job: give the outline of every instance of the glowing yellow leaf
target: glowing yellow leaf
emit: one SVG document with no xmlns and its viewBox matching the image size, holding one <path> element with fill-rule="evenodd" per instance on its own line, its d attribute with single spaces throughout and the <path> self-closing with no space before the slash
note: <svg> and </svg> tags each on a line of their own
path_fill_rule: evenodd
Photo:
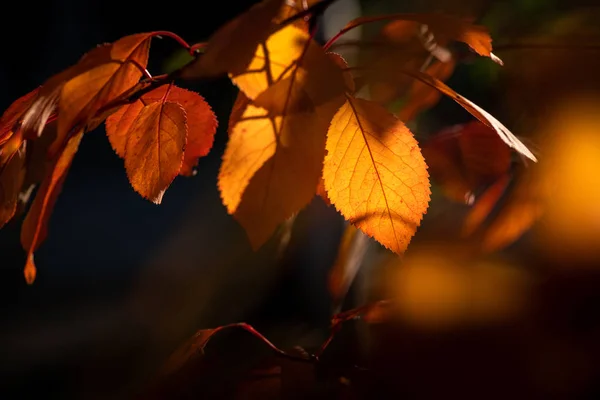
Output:
<svg viewBox="0 0 600 400">
<path fill-rule="evenodd" d="M 281 117 L 269 117 L 266 110 L 252 105 L 248 105 L 240 121 L 232 129 L 219 174 L 218 184 L 223 203 L 245 229 L 254 248 L 260 247 L 271 235 L 278 225 L 310 202 L 314 196 L 321 173 L 327 128 L 332 113 L 296 113 Z"/>
<path fill-rule="evenodd" d="M 315 41 L 311 40 L 309 34 L 295 26 L 290 25 L 272 34 L 267 41 L 259 45 L 247 71 L 241 74 L 229 74 L 232 80 L 256 105 L 268 109 L 271 113 L 279 115 L 295 111 L 306 111 L 306 106 L 309 101 L 314 105 L 321 105 L 344 92 L 345 86 L 341 68 L 333 61 Z M 268 89 L 270 90 L 269 96 L 259 96 Z"/>
<path fill-rule="evenodd" d="M 426 165 L 417 142 L 407 127 L 384 108 L 376 103 L 347 96 L 347 100 L 334 117 L 329 128 L 326 147 L 327 151 L 323 173 L 325 187 L 331 201 L 343 216 L 368 235 L 373 237 L 387 248 L 399 254 L 404 252 L 421 221 L 423 215 L 427 209 L 430 198 L 429 178 Z"/>
</svg>

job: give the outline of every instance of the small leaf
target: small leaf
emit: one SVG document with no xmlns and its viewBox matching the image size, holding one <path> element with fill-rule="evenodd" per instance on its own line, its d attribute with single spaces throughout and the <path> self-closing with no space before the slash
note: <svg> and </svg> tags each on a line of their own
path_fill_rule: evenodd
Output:
<svg viewBox="0 0 600 400">
<path fill-rule="evenodd" d="M 163 367 L 162 374 L 167 375 L 175 373 L 185 366 L 190 361 L 196 357 L 203 355 L 205 346 L 214 334 L 219 331 L 219 328 L 215 329 L 206 329 L 200 330 L 193 335 L 193 337 L 188 340 L 173 352 Z"/>
<path fill-rule="evenodd" d="M 273 21 L 281 7 L 283 0 L 263 0 L 223 26 L 210 37 L 204 53 L 195 61 L 182 70 L 181 77 L 187 79 L 197 79 L 216 76 L 227 73 L 236 75 L 244 72 L 252 59 L 257 45 L 262 42 L 277 28 Z"/>
<path fill-rule="evenodd" d="M 34 253 L 47 236 L 48 226 L 52 210 L 61 190 L 74 156 L 78 149 L 79 144 L 83 134 L 82 130 L 75 135 L 69 138 L 64 149 L 61 154 L 56 160 L 53 167 L 38 190 L 34 200 L 23 222 L 21 233 L 21 242 L 23 247 L 27 252 L 27 259 L 24 274 L 28 284 L 32 284 L 36 276 L 36 268 L 34 262 Z"/>
<path fill-rule="evenodd" d="M 25 153 L 26 143 L 22 143 L 20 149 L 13 153 L 12 157 L 0 171 L 0 228 L 10 220 L 14 216 L 16 209 L 19 195 L 25 175 L 25 169 L 23 168 L 25 163 Z"/>
<path fill-rule="evenodd" d="M 145 94 L 141 98 L 130 104 L 122 107 L 106 119 L 106 132 L 112 147 L 119 156 L 123 158 L 125 154 L 125 149 L 130 128 L 140 112 L 144 108 L 144 104 L 148 105 L 154 103 L 165 101 L 173 102 L 179 104 L 186 112 L 188 129 L 185 153 L 180 175 L 190 176 L 200 157 L 206 156 L 212 147 L 217 127 L 217 119 L 209 104 L 197 93 L 172 85 L 163 85 Z"/>
<path fill-rule="evenodd" d="M 124 158 L 128 178 L 135 191 L 145 198 L 157 204 L 161 203 L 164 193 L 173 180 L 179 173 L 182 166 L 187 137 L 187 120 L 185 111 L 180 104 L 172 102 L 154 102 L 142 108 L 129 129 Z"/>
<path fill-rule="evenodd" d="M 405 125 L 377 103 L 347 96 L 347 100 L 334 117 L 329 128 L 326 147 L 327 151 L 323 172 L 325 187 L 331 201 L 344 217 L 364 232 L 397 254 L 403 254 L 427 209 L 430 198 L 429 178 L 426 165 L 416 140 Z"/>
<path fill-rule="evenodd" d="M 351 73 L 348 69 L 348 65 L 346 61 L 340 54 L 333 52 L 326 52 L 327 56 L 343 71 L 343 76 L 346 89 L 348 93 L 353 94 L 356 90 L 356 86 L 353 77 Z"/>
</svg>

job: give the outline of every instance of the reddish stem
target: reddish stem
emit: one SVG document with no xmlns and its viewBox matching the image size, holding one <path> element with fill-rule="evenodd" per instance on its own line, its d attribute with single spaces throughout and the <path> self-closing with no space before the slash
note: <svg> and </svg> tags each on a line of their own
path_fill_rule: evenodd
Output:
<svg viewBox="0 0 600 400">
<path fill-rule="evenodd" d="M 208 44 L 207 42 L 202 42 L 194 44 L 189 48 L 189 51 L 190 55 L 194 56 L 195 55 L 206 48 Z"/>
<path fill-rule="evenodd" d="M 172 32 L 168 31 L 155 31 L 154 33 L 153 31 L 153 36 L 165 36 L 175 40 L 177 42 L 183 47 L 189 50 L 190 49 L 190 45 L 182 38 L 178 35 Z"/>
</svg>

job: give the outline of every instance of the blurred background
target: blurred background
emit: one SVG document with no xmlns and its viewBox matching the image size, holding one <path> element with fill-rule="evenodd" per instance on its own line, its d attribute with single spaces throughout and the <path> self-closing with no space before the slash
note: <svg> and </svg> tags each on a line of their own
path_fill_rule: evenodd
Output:
<svg viewBox="0 0 600 400">
<path fill-rule="evenodd" d="M 597 22 L 600 12 L 594 1 L 524 0 L 491 1 L 477 0 L 339 0 L 320 21 L 319 41 L 329 38 L 353 17 L 394 12 L 441 12 L 470 18 L 490 29 L 495 54 L 505 62 L 503 67 L 458 47 L 456 64 L 445 83 L 501 120 L 532 149 L 541 162 L 524 168 L 515 154 L 507 189 L 477 233 L 463 237 L 463 225 L 483 192 L 473 192 L 475 205 L 448 196 L 447 186 L 434 182 L 431 206 L 404 258 L 400 261 L 369 240 L 343 308 L 357 307 L 367 301 L 395 296 L 402 299 L 391 323 L 379 324 L 349 324 L 330 357 L 362 354 L 369 345 L 372 372 L 362 390 L 376 398 L 399 394 L 409 398 L 430 398 L 448 394 L 470 398 L 598 398 L 600 391 L 600 90 L 600 29 Z M 28 398 L 41 393 L 48 398 L 75 399 L 131 398 L 148 389 L 169 354 L 197 330 L 240 321 L 248 321 L 280 347 L 317 347 L 326 338 L 334 303 L 327 285 L 346 224 L 336 211 L 317 197 L 294 221 L 289 244 L 281 252 L 282 229 L 259 252 L 253 252 L 243 230 L 221 204 L 215 181 L 227 139 L 226 122 L 237 92 L 227 79 L 180 85 L 203 94 L 220 121 L 212 152 L 200 161 L 196 177 L 175 179 L 159 207 L 141 198 L 129 186 L 122 161 L 114 154 L 101 127 L 85 135 L 52 216 L 48 238 L 36 253 L 38 276 L 33 286 L 26 285 L 22 271 L 26 257 L 19 242 L 20 217 L 0 230 L 0 398 Z M 139 3 L 126 0 L 94 2 L 53 0 L 36 4 L 13 2 L 2 26 L 3 56 L 0 65 L 0 109 L 5 110 L 14 100 L 72 64 L 95 45 L 138 32 L 169 29 L 192 43 L 206 40 L 220 25 L 247 9 L 254 1 L 232 1 L 224 8 L 208 2 Z M 449 98 L 442 98 L 407 123 L 423 144 L 444 130 L 474 119 Z M 168 39 L 154 39 L 148 69 L 156 76 L 186 62 L 186 56 Z M 368 25 L 348 36 L 348 40 L 370 40 L 378 35 L 378 27 Z M 225 342 L 221 354 L 237 366 L 245 353 Z M 351 62 L 362 58 L 361 46 L 336 48 Z"/>
</svg>

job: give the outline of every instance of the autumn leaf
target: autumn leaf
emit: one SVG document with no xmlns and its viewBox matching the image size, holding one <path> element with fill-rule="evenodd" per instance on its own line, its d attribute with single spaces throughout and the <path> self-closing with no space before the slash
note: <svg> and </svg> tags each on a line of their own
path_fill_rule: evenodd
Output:
<svg viewBox="0 0 600 400">
<path fill-rule="evenodd" d="M 250 104 L 231 132 L 219 173 L 218 185 L 223 203 L 245 229 L 254 249 L 259 247 L 270 237 L 277 226 L 310 202 L 314 196 L 321 173 L 327 128 L 333 111 L 295 113 L 283 116 L 269 117 L 268 111 Z"/>
<path fill-rule="evenodd" d="M 327 128 L 332 116 L 343 102 L 344 82 L 342 71 L 306 33 L 293 26 L 288 26 L 269 37 L 265 44 L 258 46 L 248 72 L 231 78 L 250 100 L 240 118 L 238 109 L 233 109 L 233 118 L 239 121 L 230 130 L 230 136 L 219 174 L 218 184 L 223 203 L 245 229 L 253 248 L 258 248 L 271 236 L 276 227 L 297 212 L 312 200 L 321 174 Z"/>
<path fill-rule="evenodd" d="M 38 94 L 39 87 L 15 100 L 4 112 L 0 118 L 0 145 L 4 144 L 11 136 L 16 124 L 21 118 L 23 114 L 35 100 Z"/>
<path fill-rule="evenodd" d="M 486 111 L 469 100 L 459 94 L 442 82 L 429 75 L 419 71 L 405 70 L 400 71 L 438 90 L 451 98 L 471 114 L 484 124 L 495 130 L 499 137 L 510 147 L 514 149 L 521 154 L 537 163 L 537 159 L 531 152 L 512 132 L 499 121 Z"/>
<path fill-rule="evenodd" d="M 137 83 L 144 72 L 139 69 L 147 66 L 150 43 L 153 33 L 142 33 L 124 37 L 113 43 L 110 49 L 110 62 L 99 65 L 80 74 L 66 82 L 62 88 L 59 103 L 58 129 L 57 140 L 50 152 L 54 152 L 61 141 L 75 125 L 88 122 L 101 108 L 117 98 Z"/>
<path fill-rule="evenodd" d="M 0 171 L 0 228 L 6 224 L 11 219 L 15 213 L 19 195 L 25 174 L 24 163 L 25 165 L 25 153 L 26 143 L 22 143 L 18 151 L 13 152 L 12 156 Z"/>
<path fill-rule="evenodd" d="M 60 192 L 74 156 L 78 149 L 79 144 L 83 135 L 83 131 L 80 132 L 68 139 L 64 149 L 61 154 L 57 159 L 51 171 L 45 179 L 37 192 L 34 200 L 23 222 L 21 233 L 21 242 L 23 247 L 27 252 L 27 259 L 24 274 L 28 284 L 32 284 L 36 276 L 36 269 L 34 261 L 34 253 L 47 236 L 48 224 L 52 210 Z"/>
<path fill-rule="evenodd" d="M 246 71 L 238 74 L 230 73 L 231 80 L 252 100 L 256 106 L 265 108 L 275 115 L 282 115 L 289 112 L 298 111 L 305 111 L 311 107 L 322 105 L 343 94 L 345 86 L 341 68 L 332 61 L 318 44 L 305 32 L 294 26 L 290 25 L 272 34 L 265 43 L 257 46 L 255 54 Z"/>
<path fill-rule="evenodd" d="M 236 75 L 244 72 L 253 58 L 257 45 L 265 40 L 278 27 L 272 22 L 282 7 L 283 0 L 263 0 L 217 30 L 210 38 L 203 54 L 181 71 L 181 77 L 185 79 L 197 79 L 216 76 L 227 73 Z"/>
<path fill-rule="evenodd" d="M 125 151 L 130 129 L 144 106 L 159 102 L 166 101 L 179 104 L 185 110 L 187 118 L 187 143 L 185 149 L 184 160 L 179 175 L 191 176 L 199 158 L 207 155 L 212 146 L 217 127 L 217 119 L 210 106 L 200 94 L 172 85 L 163 85 L 145 94 L 139 99 L 132 103 L 122 107 L 106 119 L 106 132 L 112 147 L 121 158 L 125 158 Z"/>
<path fill-rule="evenodd" d="M 167 101 L 154 102 L 143 107 L 129 128 L 127 134 L 127 139 L 124 156 L 126 172 L 132 187 L 143 197 L 155 203 L 160 204 L 165 191 L 174 179 L 178 175 L 183 163 L 187 137 L 187 121 L 186 112 L 180 104 Z"/>
<path fill-rule="evenodd" d="M 348 96 L 346 102 L 336 114 L 331 122 L 327 138 L 327 155 L 324 162 L 323 175 L 326 190 L 331 201 L 344 217 L 364 232 L 397 254 L 403 254 L 427 209 L 430 198 L 429 178 L 426 165 L 416 140 L 405 125 L 377 103 Z"/>
</svg>

